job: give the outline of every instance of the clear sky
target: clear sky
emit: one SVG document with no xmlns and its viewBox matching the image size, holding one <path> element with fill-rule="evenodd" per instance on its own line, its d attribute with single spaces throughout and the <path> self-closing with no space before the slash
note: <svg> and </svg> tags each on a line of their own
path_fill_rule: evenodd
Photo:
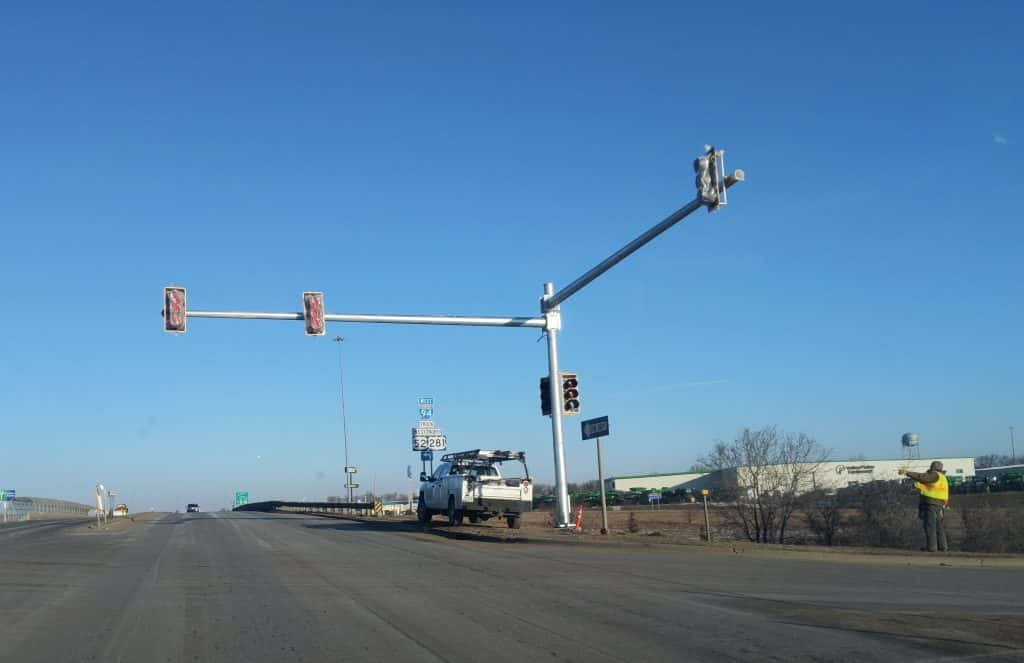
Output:
<svg viewBox="0 0 1024 663">
<path fill-rule="evenodd" d="M 562 367 L 580 373 L 584 416 L 611 416 L 605 471 L 610 475 L 687 469 L 717 439 L 769 423 L 813 435 L 836 456 L 896 457 L 902 432 L 917 431 L 925 456 L 1009 452 L 1009 425 L 1024 433 L 1021 149 L 1024 145 L 1024 11 L 1019 3 L 809 3 L 623 4 L 571 3 L 234 3 L 7 5 L 0 12 L 0 323 L 0 483 L 23 494 L 87 500 L 97 480 L 119 489 L 134 509 L 226 505 L 236 489 L 254 498 L 321 498 L 344 491 L 337 334 L 342 334 L 352 463 L 363 487 L 404 490 L 417 397 L 432 394 L 452 448 L 524 448 L 539 481 L 553 480 L 549 421 L 540 416 L 537 380 L 547 369 L 538 330 L 329 324 L 326 338 L 306 338 L 299 322 L 192 320 L 184 337 L 163 333 L 159 313 L 164 284 L 186 285 L 192 309 L 297 311 L 302 290 L 324 290 L 328 312 L 535 315 L 543 282 L 565 283 L 694 196 L 691 162 L 706 142 L 727 149 L 727 165 L 748 173 L 721 214 L 697 213 L 563 305 Z M 596 477 L 593 445 L 580 441 L 578 419 L 566 421 L 569 480 Z"/>
</svg>

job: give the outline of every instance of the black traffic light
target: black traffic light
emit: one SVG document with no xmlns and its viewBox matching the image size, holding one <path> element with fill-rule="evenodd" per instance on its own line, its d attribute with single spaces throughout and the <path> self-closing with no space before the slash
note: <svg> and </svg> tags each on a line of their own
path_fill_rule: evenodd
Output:
<svg viewBox="0 0 1024 663">
<path fill-rule="evenodd" d="M 552 412 L 551 404 L 550 379 L 549 377 L 542 377 L 540 380 L 540 385 L 541 407 L 542 416 L 550 416 Z"/>
<path fill-rule="evenodd" d="M 579 414 L 580 410 L 580 395 L 578 377 L 576 373 L 561 372 L 562 383 L 563 405 L 563 414 L 567 416 L 571 416 Z"/>
<path fill-rule="evenodd" d="M 162 311 L 164 320 L 164 331 L 174 333 L 184 333 L 186 330 L 187 312 L 186 297 L 186 288 L 169 286 L 164 288 L 164 306 Z"/>
<path fill-rule="evenodd" d="M 701 201 L 710 211 L 714 211 L 720 205 L 720 196 L 719 155 L 712 146 L 707 146 L 705 154 L 697 158 L 694 162 L 694 168 L 696 176 L 696 189 Z"/>
<path fill-rule="evenodd" d="M 314 335 L 321 336 L 326 333 L 326 328 L 324 316 L 324 297 L 323 292 L 304 292 L 302 297 L 303 301 L 303 312 L 306 335 Z"/>
</svg>

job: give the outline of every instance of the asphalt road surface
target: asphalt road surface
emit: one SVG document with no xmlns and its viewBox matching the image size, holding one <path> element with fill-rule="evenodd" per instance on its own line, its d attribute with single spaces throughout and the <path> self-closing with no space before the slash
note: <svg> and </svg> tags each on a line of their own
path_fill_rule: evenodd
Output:
<svg viewBox="0 0 1024 663">
<path fill-rule="evenodd" d="M 1024 660 L 1024 572 L 1019 568 L 972 568 L 908 565 L 901 561 L 863 563 L 774 558 L 706 551 L 696 546 L 616 546 L 550 542 L 529 543 L 452 538 L 441 524 L 432 531 L 307 516 L 244 513 L 170 515 L 114 532 L 97 532 L 77 523 L 0 527 L 0 662 L 100 661 L 106 662 L 211 661 L 725 661 Z"/>
</svg>

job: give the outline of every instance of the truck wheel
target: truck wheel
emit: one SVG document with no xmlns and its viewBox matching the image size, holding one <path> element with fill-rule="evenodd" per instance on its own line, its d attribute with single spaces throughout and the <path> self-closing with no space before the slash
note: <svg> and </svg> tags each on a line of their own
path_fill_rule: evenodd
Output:
<svg viewBox="0 0 1024 663">
<path fill-rule="evenodd" d="M 453 526 L 460 525 L 463 519 L 463 515 L 461 511 L 456 510 L 454 496 L 450 496 L 448 503 L 448 525 Z"/>
<path fill-rule="evenodd" d="M 507 523 L 509 528 L 514 529 L 521 529 L 521 515 L 511 515 L 507 517 Z"/>
<path fill-rule="evenodd" d="M 430 511 L 426 507 L 424 501 L 424 497 L 421 493 L 417 507 L 417 518 L 420 523 L 429 523 L 431 519 Z"/>
</svg>

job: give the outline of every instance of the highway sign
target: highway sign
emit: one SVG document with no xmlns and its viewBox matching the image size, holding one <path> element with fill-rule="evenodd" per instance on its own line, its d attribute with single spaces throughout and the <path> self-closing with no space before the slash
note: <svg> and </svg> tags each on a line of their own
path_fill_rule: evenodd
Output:
<svg viewBox="0 0 1024 663">
<path fill-rule="evenodd" d="M 443 432 L 433 421 L 427 420 L 422 420 L 418 422 L 417 427 L 411 429 L 412 433 L 412 451 L 418 451 L 433 450 L 442 451 L 447 449 L 447 442 L 446 437 Z"/>
<path fill-rule="evenodd" d="M 249 496 L 248 492 L 240 491 L 235 493 L 235 506 L 239 506 L 248 504 Z"/>
<path fill-rule="evenodd" d="M 433 397 L 422 397 L 418 399 L 418 404 L 419 416 L 421 420 L 428 420 L 432 419 L 433 413 Z"/>
<path fill-rule="evenodd" d="M 3 489 L 0 493 L 0 501 L 14 501 L 16 497 L 16 489 Z"/>
<path fill-rule="evenodd" d="M 433 461 L 433 451 L 429 450 L 424 450 L 426 451 L 421 451 L 420 455 L 421 461 L 426 462 Z"/>
<path fill-rule="evenodd" d="M 447 449 L 447 443 L 446 436 L 442 435 L 437 435 L 425 436 L 417 435 L 414 428 L 413 437 L 413 444 L 412 448 L 414 451 L 433 450 L 443 451 Z"/>
<path fill-rule="evenodd" d="M 601 437 L 607 437 L 610 433 L 608 416 L 604 416 L 598 418 L 587 420 L 581 422 L 582 439 L 584 440 Z"/>
<path fill-rule="evenodd" d="M 344 486 L 347 488 L 352 488 L 350 489 L 358 488 L 360 484 L 356 483 L 349 483 Z"/>
</svg>

